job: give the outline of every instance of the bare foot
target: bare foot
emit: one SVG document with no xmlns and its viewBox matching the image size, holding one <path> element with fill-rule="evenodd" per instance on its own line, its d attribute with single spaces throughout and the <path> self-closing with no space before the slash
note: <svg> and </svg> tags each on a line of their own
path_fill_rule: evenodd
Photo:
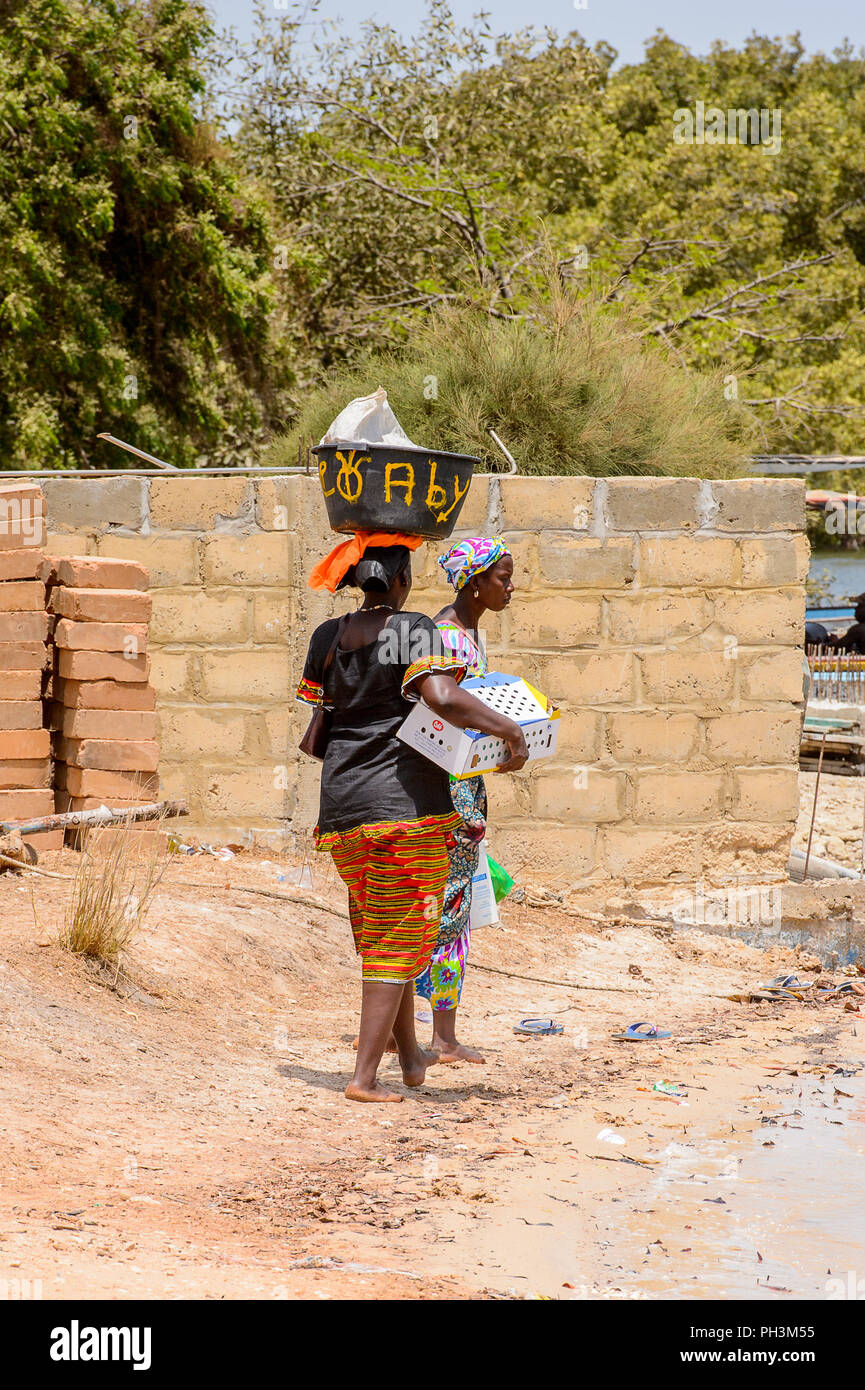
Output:
<svg viewBox="0 0 865 1390">
<path fill-rule="evenodd" d="M 393 1035 L 391 1035 L 385 1048 L 385 1053 L 398 1053 L 398 1048 Z M 357 1036 L 355 1036 L 352 1041 L 351 1045 L 353 1050 L 357 1051 L 359 1040 Z"/>
<path fill-rule="evenodd" d="M 425 1074 L 428 1067 L 435 1064 L 439 1059 L 436 1053 L 419 1048 L 416 1055 L 409 1066 L 402 1064 L 403 1081 L 406 1086 L 414 1088 L 422 1085 L 425 1079 Z"/>
<path fill-rule="evenodd" d="M 378 1103 L 402 1102 L 404 1098 L 399 1094 L 388 1091 L 376 1081 L 371 1088 L 360 1086 L 352 1081 L 346 1088 L 344 1094 L 347 1099 L 361 1102 Z"/>
<path fill-rule="evenodd" d="M 434 1039 L 432 1045 L 434 1051 L 440 1063 L 456 1063 L 462 1061 L 480 1065 L 485 1063 L 485 1057 L 478 1051 L 462 1044 L 441 1042 Z"/>
</svg>

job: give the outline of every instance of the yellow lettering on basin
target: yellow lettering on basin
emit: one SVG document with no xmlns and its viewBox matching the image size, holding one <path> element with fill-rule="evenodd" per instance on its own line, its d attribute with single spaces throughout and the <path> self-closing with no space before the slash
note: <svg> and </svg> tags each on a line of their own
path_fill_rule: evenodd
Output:
<svg viewBox="0 0 865 1390">
<path fill-rule="evenodd" d="M 429 484 L 426 499 L 426 506 L 435 513 L 439 511 L 445 504 L 447 500 L 447 494 L 445 489 L 435 481 L 437 468 L 436 460 L 429 460 L 430 468 Z"/>
<path fill-rule="evenodd" d="M 357 450 L 350 450 L 347 457 L 340 451 L 336 451 L 336 458 L 342 463 L 336 481 L 336 488 L 346 501 L 353 503 L 359 499 L 363 486 L 363 476 L 359 470 L 359 465 L 371 462 L 371 456 L 366 456 L 356 459 Z"/>
<path fill-rule="evenodd" d="M 471 481 L 471 475 L 470 475 L 464 488 L 460 491 L 458 477 L 454 476 L 454 500 L 451 506 L 445 511 L 440 511 L 436 517 L 437 523 L 443 523 L 451 514 L 468 491 Z"/>
<path fill-rule="evenodd" d="M 392 499 L 392 490 L 396 488 L 403 488 L 405 492 L 404 500 L 407 507 L 411 505 L 415 481 L 414 469 L 413 464 L 407 461 L 388 462 L 385 467 L 384 486 L 385 501 L 389 503 Z M 405 477 L 394 477 L 396 470 L 404 470 Z"/>
<path fill-rule="evenodd" d="M 326 459 L 322 457 L 319 461 L 319 469 L 320 481 L 323 493 L 325 497 L 333 495 L 337 491 L 335 487 L 328 490 L 325 485 Z"/>
</svg>

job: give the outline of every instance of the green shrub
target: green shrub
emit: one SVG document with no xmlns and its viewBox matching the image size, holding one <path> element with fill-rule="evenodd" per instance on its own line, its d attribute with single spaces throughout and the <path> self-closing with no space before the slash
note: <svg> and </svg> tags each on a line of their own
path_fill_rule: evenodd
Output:
<svg viewBox="0 0 865 1390">
<path fill-rule="evenodd" d="M 451 305 L 431 313 L 402 349 L 376 352 L 335 369 L 323 383 L 309 392 L 293 428 L 270 443 L 262 462 L 276 467 L 297 463 L 298 439 L 318 441 L 347 401 L 384 385 L 396 415 L 412 441 L 424 446 L 480 456 L 487 470 L 508 469 L 488 430 L 495 429 L 526 474 L 657 474 L 722 477 L 744 473 L 756 430 L 748 411 L 725 397 L 722 371 L 700 375 L 686 370 L 675 357 L 640 335 L 640 324 L 621 307 L 578 295 L 548 278 L 522 316 L 493 317 L 476 301 Z"/>
</svg>

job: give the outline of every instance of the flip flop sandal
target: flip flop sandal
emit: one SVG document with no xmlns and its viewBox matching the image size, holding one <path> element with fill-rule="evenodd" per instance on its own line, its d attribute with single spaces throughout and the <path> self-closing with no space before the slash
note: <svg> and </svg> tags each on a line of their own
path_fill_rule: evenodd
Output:
<svg viewBox="0 0 865 1390">
<path fill-rule="evenodd" d="M 534 1036 L 541 1036 L 548 1035 L 553 1036 L 562 1034 L 564 1030 L 562 1025 L 549 1018 L 530 1018 L 521 1019 L 520 1024 L 512 1028 L 515 1034 Z"/>
<path fill-rule="evenodd" d="M 803 985 L 795 975 L 779 975 L 772 979 L 767 985 L 762 987 L 767 990 L 783 989 L 804 990 L 811 987 L 807 984 Z"/>
<path fill-rule="evenodd" d="M 646 1022 L 639 1022 L 629 1025 L 623 1032 L 612 1035 L 615 1040 L 632 1041 L 641 1041 L 662 1039 L 672 1037 L 669 1031 L 660 1030 L 653 1024 Z"/>
</svg>

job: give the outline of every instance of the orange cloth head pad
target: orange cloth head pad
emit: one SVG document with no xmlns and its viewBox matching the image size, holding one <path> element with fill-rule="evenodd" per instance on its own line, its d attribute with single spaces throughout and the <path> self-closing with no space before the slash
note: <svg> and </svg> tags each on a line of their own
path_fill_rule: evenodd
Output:
<svg viewBox="0 0 865 1390">
<path fill-rule="evenodd" d="M 356 531 L 353 536 L 339 544 L 313 568 L 308 579 L 308 587 L 315 589 L 326 589 L 333 593 L 350 568 L 358 562 L 368 547 L 402 545 L 413 551 L 423 543 L 424 538 L 420 536 L 397 533 Z"/>
</svg>

